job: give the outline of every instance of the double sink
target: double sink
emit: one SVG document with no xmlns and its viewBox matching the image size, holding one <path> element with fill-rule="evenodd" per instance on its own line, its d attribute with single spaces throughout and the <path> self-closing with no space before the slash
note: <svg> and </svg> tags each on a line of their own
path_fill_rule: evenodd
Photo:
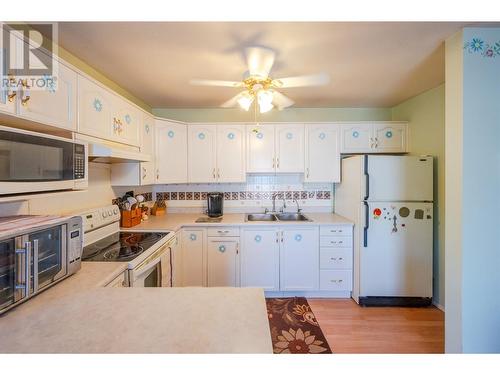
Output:
<svg viewBox="0 0 500 375">
<path fill-rule="evenodd" d="M 244 221 L 253 222 L 260 221 L 264 222 L 287 221 L 296 221 L 300 222 L 307 221 L 312 221 L 307 217 L 300 213 L 267 213 L 263 214 L 247 214 Z"/>
</svg>

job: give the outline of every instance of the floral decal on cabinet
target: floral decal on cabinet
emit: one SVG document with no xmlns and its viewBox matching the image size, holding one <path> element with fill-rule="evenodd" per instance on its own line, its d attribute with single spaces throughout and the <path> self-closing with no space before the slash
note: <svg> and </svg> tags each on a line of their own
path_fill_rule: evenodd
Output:
<svg viewBox="0 0 500 375">
<path fill-rule="evenodd" d="M 49 75 L 45 74 L 43 75 L 43 79 L 45 82 L 45 90 L 51 93 L 55 93 L 56 91 L 56 83 L 57 77 L 53 77 Z"/>
<path fill-rule="evenodd" d="M 173 138 L 174 136 L 174 131 L 170 130 L 167 134 L 169 138 Z"/>
<path fill-rule="evenodd" d="M 358 131 L 354 131 L 352 134 L 352 135 L 354 138 L 358 138 L 359 136 L 359 132 Z"/>
<path fill-rule="evenodd" d="M 103 108 L 102 102 L 97 98 L 95 98 L 93 102 L 93 106 L 94 108 L 97 112 L 101 112 Z"/>
<path fill-rule="evenodd" d="M 475 37 L 470 41 L 464 43 L 464 50 L 471 54 L 478 54 L 482 56 L 482 57 L 491 58 L 495 57 L 500 56 L 500 41 L 492 42 L 491 44 L 486 42 L 479 37 Z"/>
<path fill-rule="evenodd" d="M 131 117 L 128 113 L 124 118 L 126 123 L 129 124 L 131 123 Z"/>
<path fill-rule="evenodd" d="M 149 124 L 145 124 L 145 130 L 146 134 L 149 134 L 150 130 L 150 128 Z"/>
<path fill-rule="evenodd" d="M 393 134 L 392 131 L 389 130 L 388 132 L 387 130 L 385 134 L 386 138 L 392 138 Z"/>
<path fill-rule="evenodd" d="M 227 135 L 228 139 L 233 140 L 235 138 L 235 134 L 234 133 L 230 133 Z"/>
<path fill-rule="evenodd" d="M 326 138 L 326 134 L 323 132 L 319 134 L 319 139 L 324 140 Z"/>
<path fill-rule="evenodd" d="M 224 245 L 220 245 L 218 249 L 219 251 L 223 253 L 224 252 L 226 251 L 226 247 Z"/>
</svg>

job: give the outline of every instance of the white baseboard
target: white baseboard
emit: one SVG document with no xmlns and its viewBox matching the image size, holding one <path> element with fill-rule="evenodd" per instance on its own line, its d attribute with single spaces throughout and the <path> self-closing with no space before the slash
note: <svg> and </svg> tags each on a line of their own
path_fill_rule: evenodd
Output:
<svg viewBox="0 0 500 375">
<path fill-rule="evenodd" d="M 318 298 L 330 298 L 347 299 L 351 298 L 351 293 L 347 291 L 345 292 L 336 292 L 320 291 L 298 292 L 284 292 L 280 291 L 276 292 L 270 291 L 265 291 L 265 296 L 270 298 L 289 297 L 295 297 Z"/>
<path fill-rule="evenodd" d="M 433 300 L 432 304 L 439 309 L 444 312 L 445 312 L 445 310 L 444 306 L 443 306 L 440 304 L 434 301 Z"/>
</svg>

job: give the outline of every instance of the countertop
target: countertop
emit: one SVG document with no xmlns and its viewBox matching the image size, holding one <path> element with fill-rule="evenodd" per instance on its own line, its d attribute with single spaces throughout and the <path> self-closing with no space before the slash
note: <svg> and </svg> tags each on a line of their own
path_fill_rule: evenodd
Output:
<svg viewBox="0 0 500 375">
<path fill-rule="evenodd" d="M 123 230 L 134 231 L 177 231 L 183 227 L 194 227 L 198 226 L 202 227 L 219 226 L 239 226 L 294 225 L 308 226 L 315 225 L 354 225 L 353 222 L 339 215 L 332 213 L 305 213 L 303 214 L 313 221 L 296 222 L 296 221 L 252 222 L 245 221 L 245 214 L 241 213 L 236 213 L 224 214 L 221 221 L 217 223 L 210 222 L 206 223 L 196 223 L 195 219 L 206 216 L 201 213 L 167 213 L 162 216 L 149 216 L 149 219 L 136 226 L 129 228 L 122 228 Z"/>
<path fill-rule="evenodd" d="M 0 316 L 0 353 L 273 353 L 263 290 L 255 288 L 102 288 L 126 269 L 126 263 L 115 263 L 83 262 L 81 271 Z"/>
</svg>

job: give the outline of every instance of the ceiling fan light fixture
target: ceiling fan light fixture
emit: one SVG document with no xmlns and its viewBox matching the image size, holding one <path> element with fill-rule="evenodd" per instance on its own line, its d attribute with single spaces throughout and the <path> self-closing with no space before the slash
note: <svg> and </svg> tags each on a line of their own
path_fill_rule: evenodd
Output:
<svg viewBox="0 0 500 375">
<path fill-rule="evenodd" d="M 269 111 L 274 107 L 272 103 L 273 101 L 273 93 L 269 90 L 259 90 L 257 94 L 257 96 L 259 107 L 260 113 L 265 113 Z"/>
<path fill-rule="evenodd" d="M 254 98 L 253 97 L 249 92 L 244 92 L 237 101 L 240 106 L 243 110 L 248 111 L 250 107 L 253 102 Z"/>
</svg>

